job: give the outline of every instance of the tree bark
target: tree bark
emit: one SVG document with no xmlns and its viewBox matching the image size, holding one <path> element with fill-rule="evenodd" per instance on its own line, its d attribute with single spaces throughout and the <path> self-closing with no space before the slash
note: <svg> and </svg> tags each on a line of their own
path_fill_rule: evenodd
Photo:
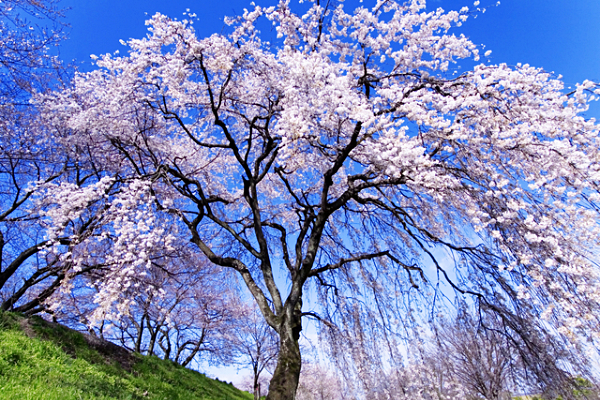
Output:
<svg viewBox="0 0 600 400">
<path fill-rule="evenodd" d="M 272 378 L 270 382 L 267 400 L 294 400 L 299 381 L 301 366 L 301 355 L 299 345 L 299 338 L 301 329 L 301 318 L 299 313 L 294 312 L 291 316 L 285 315 L 279 331 L 280 339 L 280 344 L 278 362 Z"/>
<path fill-rule="evenodd" d="M 254 400 L 260 400 L 260 385 L 258 381 L 258 377 L 256 373 L 256 368 L 255 370 L 253 386 Z"/>
</svg>

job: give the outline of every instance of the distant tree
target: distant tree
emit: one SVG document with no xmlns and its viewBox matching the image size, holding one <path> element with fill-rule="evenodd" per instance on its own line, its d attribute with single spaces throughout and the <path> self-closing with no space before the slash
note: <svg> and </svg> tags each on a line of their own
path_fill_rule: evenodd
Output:
<svg viewBox="0 0 600 400">
<path fill-rule="evenodd" d="M 574 379 L 571 372 L 578 359 L 569 349 L 570 344 L 560 341 L 557 335 L 544 335 L 536 321 L 519 321 L 524 326 L 520 329 L 530 331 L 529 339 L 526 343 L 515 333 L 510 321 L 504 320 L 495 314 L 483 312 L 476 316 L 470 315 L 464 308 L 453 321 L 443 320 L 436 325 L 434 338 L 425 343 L 423 360 L 426 364 L 441 376 L 450 377 L 461 385 L 469 396 L 474 399 L 501 400 L 510 400 L 515 393 L 544 393 L 547 398 L 561 398 L 576 399 L 582 382 L 587 382 L 590 388 L 594 387 L 588 380 L 581 378 Z"/>
<path fill-rule="evenodd" d="M 225 271 L 219 271 L 208 263 L 190 262 L 190 258 L 202 257 L 189 252 L 188 245 L 182 249 L 158 256 L 145 274 L 135 278 L 133 283 L 123 294 L 129 301 L 128 312 L 121 314 L 117 308 L 98 317 L 101 322 L 94 327 L 90 320 L 98 308 L 95 302 L 100 290 L 97 284 L 102 281 L 102 269 L 96 269 L 92 273 L 79 277 L 68 292 L 61 293 L 60 306 L 52 312 L 57 321 L 84 330 L 92 328 L 91 332 L 135 352 L 147 355 L 155 355 L 164 359 L 169 359 L 183 366 L 192 366 L 201 362 L 207 362 L 214 365 L 233 362 L 237 349 L 230 339 L 247 321 L 243 307 L 232 294 L 232 287 Z M 168 268 L 163 264 L 168 262 Z"/>
<path fill-rule="evenodd" d="M 299 400 L 336 400 L 349 399 L 352 397 L 345 397 L 343 387 L 341 381 L 335 372 L 318 364 L 312 363 L 307 363 L 303 367 L 300 378 L 298 389 L 295 397 Z"/>
<path fill-rule="evenodd" d="M 279 355 L 267 398 L 291 400 L 295 397 L 301 369 L 300 335 L 303 316 L 309 314 L 343 330 L 343 319 L 366 338 L 377 333 L 385 340 L 379 350 L 394 351 L 399 325 L 415 327 L 427 308 L 436 306 L 447 290 L 511 321 L 545 319 L 545 325 L 573 341 L 593 339 L 600 330 L 599 312 L 600 284 L 596 253 L 599 244 L 600 144 L 596 122 L 583 118 L 596 84 L 586 81 L 567 94 L 562 81 L 534 67 L 480 64 L 462 73 L 453 73 L 454 63 L 463 58 L 479 61 L 479 50 L 467 38 L 449 32 L 467 19 L 468 12 L 426 11 L 424 0 L 413 0 L 403 4 L 388 0 L 347 13 L 341 4 L 311 2 L 304 15 L 297 15 L 286 0 L 270 8 L 257 7 L 230 21 L 231 34 L 197 38 L 189 22 L 172 20 L 158 13 L 149 21 L 151 34 L 142 40 L 130 40 L 127 57 L 105 55 L 97 61 L 97 70 L 74 77 L 73 88 L 39 98 L 65 152 L 92 166 L 115 185 L 120 203 L 106 206 L 104 236 L 115 239 L 99 305 L 108 310 L 120 297 L 120 293 L 150 261 L 145 249 L 164 240 L 165 222 L 178 227 L 169 240 L 193 243 L 214 264 L 238 272 L 267 322 L 279 335 Z M 263 42 L 256 26 L 263 15 L 273 24 L 279 38 L 273 43 Z M 303 306 L 303 296 L 312 284 L 321 302 L 310 311 Z M 529 331 L 514 323 L 511 329 L 526 344 L 534 343 Z M 376 326 L 379 322 L 380 333 L 359 328 Z"/>
<path fill-rule="evenodd" d="M 240 359 L 240 364 L 246 366 L 250 366 L 252 370 L 252 390 L 255 400 L 259 400 L 261 394 L 261 375 L 264 379 L 265 372 L 272 372 L 272 368 L 276 365 L 279 347 L 278 340 L 276 333 L 265 321 L 257 307 L 253 306 L 244 308 L 243 315 L 238 321 L 239 325 L 236 330 L 232 331 L 229 340 L 234 350 Z M 267 388 L 264 384 L 262 388 Z"/>
<path fill-rule="evenodd" d="M 104 333 L 106 338 L 142 354 L 156 355 L 164 359 L 169 359 L 183 366 L 190 366 L 202 362 L 214 364 L 232 363 L 235 353 L 228 339 L 232 331 L 238 329 L 240 323 L 239 306 L 236 310 L 234 302 L 228 294 L 229 289 L 222 274 L 209 275 L 210 268 L 195 274 L 178 274 L 174 276 L 158 270 L 152 271 L 153 279 L 147 284 L 155 286 L 149 293 L 141 292 L 135 297 L 128 316 L 109 321 L 113 326 L 110 334 Z M 156 294 L 156 290 L 163 294 Z"/>
<path fill-rule="evenodd" d="M 461 384 L 470 393 L 472 398 L 481 398 L 489 400 L 511 400 L 512 394 L 523 382 L 525 371 L 517 353 L 516 344 L 510 343 L 510 339 L 503 334 L 501 326 L 493 320 L 488 319 L 486 324 L 478 324 L 468 316 L 463 315 L 457 321 L 444 323 L 438 327 L 436 340 L 431 345 L 427 359 L 440 373 L 451 376 Z"/>
</svg>

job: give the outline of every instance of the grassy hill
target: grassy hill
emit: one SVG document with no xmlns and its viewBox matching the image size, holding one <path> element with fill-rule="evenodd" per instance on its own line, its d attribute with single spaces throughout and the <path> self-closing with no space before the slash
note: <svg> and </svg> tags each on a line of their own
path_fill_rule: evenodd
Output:
<svg viewBox="0 0 600 400">
<path fill-rule="evenodd" d="M 130 399 L 191 400 L 251 400 L 253 395 L 241 391 L 229 384 L 210 379 L 199 373 L 155 357 L 147 357 L 133 354 L 122 348 L 89 335 L 84 335 L 59 325 L 50 323 L 36 317 L 28 319 L 15 314 L 0 312 L 0 399 L 29 400 Z"/>
</svg>

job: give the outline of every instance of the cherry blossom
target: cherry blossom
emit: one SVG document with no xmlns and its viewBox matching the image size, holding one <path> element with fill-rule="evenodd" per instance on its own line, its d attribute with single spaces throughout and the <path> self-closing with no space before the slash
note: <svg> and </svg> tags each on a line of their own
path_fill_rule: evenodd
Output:
<svg viewBox="0 0 600 400">
<path fill-rule="evenodd" d="M 177 21 L 156 13 L 149 21 L 148 37 L 130 40 L 128 56 L 104 54 L 96 60 L 97 70 L 75 76 L 72 88 L 41 97 L 47 121 L 63 134 L 57 139 L 83 163 L 114 182 L 118 189 L 107 198 L 103 220 L 111 237 L 110 270 L 97 300 L 108 307 L 131 278 L 148 266 L 148 249 L 190 240 L 213 264 L 238 271 L 269 325 L 280 335 L 279 362 L 271 381 L 268 399 L 293 399 L 302 363 L 298 341 L 304 315 L 335 325 L 338 314 L 326 312 L 351 294 L 376 307 L 378 302 L 421 290 L 422 308 L 434 305 L 444 285 L 459 298 L 470 297 L 472 306 L 507 316 L 546 317 L 547 328 L 572 340 L 599 340 L 600 328 L 597 313 L 600 297 L 597 260 L 600 163 L 598 124 L 584 116 L 598 86 L 588 80 L 567 93 L 561 79 L 531 65 L 478 65 L 456 77 L 451 69 L 463 59 L 479 60 L 479 49 L 454 28 L 466 20 L 468 11 L 426 11 L 424 0 L 412 0 L 404 5 L 388 0 L 350 11 L 313 1 L 305 15 L 297 15 L 287 0 L 269 8 L 257 7 L 229 20 L 231 34 L 197 38 L 189 21 Z M 264 42 L 256 24 L 265 18 L 273 24 L 278 36 L 276 43 Z M 313 287 L 324 302 L 307 309 L 301 297 Z M 68 215 L 51 219 L 59 230 Z M 91 185 L 85 192 L 101 193 Z"/>
</svg>

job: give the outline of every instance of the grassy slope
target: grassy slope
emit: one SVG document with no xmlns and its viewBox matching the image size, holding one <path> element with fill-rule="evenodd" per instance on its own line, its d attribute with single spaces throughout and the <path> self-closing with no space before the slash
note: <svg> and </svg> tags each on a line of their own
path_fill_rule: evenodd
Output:
<svg viewBox="0 0 600 400">
<path fill-rule="evenodd" d="M 83 335 L 60 326 L 48 323 L 39 318 L 26 319 L 18 315 L 0 312 L 0 399 L 31 400 L 107 399 L 214 400 L 249 400 L 253 397 L 247 392 L 239 391 L 231 385 L 207 378 L 202 374 L 154 357 L 146 357 L 130 354 L 115 346 L 103 344 L 90 346 Z"/>
</svg>

